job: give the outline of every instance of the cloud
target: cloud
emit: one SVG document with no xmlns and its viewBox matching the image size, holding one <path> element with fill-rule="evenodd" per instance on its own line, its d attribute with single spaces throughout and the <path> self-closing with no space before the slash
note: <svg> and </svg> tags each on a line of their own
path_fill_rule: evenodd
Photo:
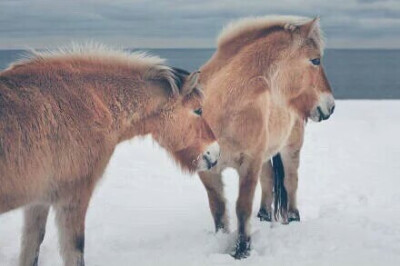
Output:
<svg viewBox="0 0 400 266">
<path fill-rule="evenodd" d="M 154 0 L 150 1 L 138 0 L 131 1 L 123 0 L 106 1 L 102 0 L 71 1 L 49 0 L 2 0 L 0 4 L 0 48 L 7 48 L 32 46 L 39 47 L 59 45 L 71 40 L 79 41 L 94 40 L 124 47 L 214 47 L 215 37 L 225 24 L 232 20 L 248 16 L 257 16 L 269 14 L 292 14 L 308 16 L 320 15 L 322 26 L 328 38 L 328 47 L 376 47 L 400 47 L 400 2 L 393 0 L 340 0 L 334 1 L 308 0 L 304 1 L 288 0 L 273 1 L 261 0 L 244 1 L 236 0 Z"/>
</svg>

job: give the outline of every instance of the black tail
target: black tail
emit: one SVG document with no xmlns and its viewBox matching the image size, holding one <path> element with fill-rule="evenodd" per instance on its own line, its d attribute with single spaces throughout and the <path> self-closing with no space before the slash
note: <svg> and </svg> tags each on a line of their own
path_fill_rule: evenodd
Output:
<svg viewBox="0 0 400 266">
<path fill-rule="evenodd" d="M 285 177 L 283 163 L 280 155 L 279 153 L 273 157 L 272 161 L 274 176 L 274 214 L 275 220 L 279 220 L 279 216 L 283 217 L 283 213 L 287 213 L 288 200 L 287 193 L 287 192 L 284 186 L 284 175 Z"/>
</svg>

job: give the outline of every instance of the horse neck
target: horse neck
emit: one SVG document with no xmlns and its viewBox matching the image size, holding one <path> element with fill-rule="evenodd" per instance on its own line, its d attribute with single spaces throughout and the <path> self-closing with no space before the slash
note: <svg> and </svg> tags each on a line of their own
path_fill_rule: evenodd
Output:
<svg viewBox="0 0 400 266">
<path fill-rule="evenodd" d="M 159 95 L 148 95 L 145 97 L 140 97 L 140 95 L 135 94 L 131 94 L 125 97 L 131 101 L 130 107 L 125 107 L 119 112 L 120 116 L 116 123 L 118 128 L 120 137 L 119 141 L 131 139 L 136 136 L 142 136 L 150 134 L 156 137 L 159 133 L 163 131 L 163 127 L 165 120 L 165 115 L 164 113 L 170 100 Z"/>
<path fill-rule="evenodd" d="M 200 70 L 202 76 L 200 81 L 204 84 L 219 71 L 226 66 L 232 63 L 239 65 L 249 65 L 250 67 L 255 64 L 258 64 L 252 68 L 253 76 L 257 74 L 257 72 L 267 72 L 267 71 L 276 59 L 283 40 L 288 40 L 292 37 L 285 31 L 283 31 L 281 25 L 267 29 L 261 29 L 240 34 L 234 38 L 219 45 L 216 51 L 210 59 Z"/>
<path fill-rule="evenodd" d="M 113 118 L 113 130 L 119 136 L 118 141 L 120 142 L 137 136 L 141 136 L 158 132 L 162 129 L 164 119 L 163 112 L 168 106 L 171 100 L 168 93 L 161 83 L 144 81 L 142 77 L 145 74 L 136 69 L 128 66 L 110 65 L 110 69 L 106 72 L 101 72 L 96 81 L 96 94 L 104 104 Z M 91 86 L 94 81 L 89 79 L 87 86 Z"/>
<path fill-rule="evenodd" d="M 119 92 L 116 97 L 111 97 L 110 105 L 119 106 L 116 109 L 115 118 L 117 128 L 118 126 L 120 137 L 120 141 L 130 139 L 136 136 L 143 136 L 148 134 L 157 135 L 158 132 L 162 131 L 165 118 L 165 111 L 171 102 L 171 98 L 167 94 L 164 88 L 156 84 L 150 84 L 143 82 L 138 82 L 136 79 L 136 84 L 122 88 L 123 93 Z"/>
<path fill-rule="evenodd" d="M 272 48 L 258 43 L 248 44 L 247 45 L 238 49 L 234 49 L 220 50 L 218 49 L 205 65 L 201 67 L 200 71 L 201 73 L 201 83 L 205 84 L 217 75 L 221 70 L 223 71 L 229 68 L 230 75 L 234 75 L 242 79 L 247 77 L 249 79 L 258 76 L 266 76 L 275 59 L 270 56 Z M 231 52 L 234 50 L 234 53 Z"/>
<path fill-rule="evenodd" d="M 164 124 L 165 118 L 162 110 L 158 110 L 154 109 L 154 113 L 146 115 L 146 116 L 138 118 L 133 118 L 130 122 L 129 120 L 125 127 L 121 128 L 121 132 L 120 136 L 119 141 L 120 142 L 131 139 L 136 136 L 144 136 L 150 134 L 157 142 L 161 142 L 159 136 L 161 136 L 160 132 L 162 132 L 164 128 L 163 126 Z"/>
<path fill-rule="evenodd" d="M 200 79 L 200 83 L 202 84 L 206 84 L 209 80 L 211 78 L 218 73 L 219 69 L 220 70 L 229 63 L 230 58 L 223 55 L 217 50 L 213 55 L 207 62 L 207 63 L 203 65 L 200 69 L 201 74 Z M 207 91 L 207 87 L 204 87 L 203 90 Z"/>
<path fill-rule="evenodd" d="M 108 113 L 112 119 L 112 126 L 114 130 L 118 130 L 123 129 L 128 122 L 134 117 L 143 117 L 142 113 L 145 112 L 143 106 L 137 104 L 143 96 L 141 92 L 146 89 L 140 81 L 140 73 L 127 67 L 114 66 L 113 64 L 107 65 L 85 64 L 77 68 L 79 72 L 76 77 L 84 84 L 79 84 L 84 88 L 90 88 L 92 96 L 91 98 L 96 99 L 98 103 L 104 106 L 103 111 Z"/>
<path fill-rule="evenodd" d="M 138 69 L 137 67 L 112 61 L 106 62 L 87 61 L 78 59 L 74 68 L 75 73 L 69 73 L 71 82 L 77 82 L 80 87 L 90 90 L 90 96 L 91 100 L 97 103 L 96 107 L 102 106 L 95 111 L 104 112 L 104 115 L 111 118 L 110 131 L 116 134 L 120 141 L 140 135 L 150 134 L 159 120 L 158 115 L 159 111 L 168 100 L 168 96 L 160 84 L 150 83 L 143 80 L 144 70 Z"/>
</svg>

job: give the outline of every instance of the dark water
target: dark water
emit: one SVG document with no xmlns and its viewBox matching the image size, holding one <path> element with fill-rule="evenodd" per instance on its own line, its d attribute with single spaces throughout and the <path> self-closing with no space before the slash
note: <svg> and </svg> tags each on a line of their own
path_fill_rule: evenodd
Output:
<svg viewBox="0 0 400 266">
<path fill-rule="evenodd" d="M 324 64 L 328 78 L 334 90 L 334 94 L 337 99 L 400 99 L 400 50 L 357 50 L 329 49 L 325 51 Z M 214 49 L 154 49 L 149 51 L 152 53 L 168 59 L 169 64 L 178 67 L 192 71 L 197 69 L 208 60 L 214 51 Z M 19 58 L 24 51 L 18 50 L 0 50 L 0 69 L 4 69 L 11 62 Z"/>
</svg>

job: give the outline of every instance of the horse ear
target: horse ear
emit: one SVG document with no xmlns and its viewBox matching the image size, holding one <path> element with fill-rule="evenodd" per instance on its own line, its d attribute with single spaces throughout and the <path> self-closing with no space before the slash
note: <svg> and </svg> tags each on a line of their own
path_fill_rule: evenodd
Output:
<svg viewBox="0 0 400 266">
<path fill-rule="evenodd" d="M 200 75 L 200 71 L 195 71 L 197 72 L 192 72 L 191 74 L 187 76 L 183 89 L 182 93 L 184 96 L 188 95 L 193 92 L 194 89 L 198 89 L 198 84 Z"/>
<path fill-rule="evenodd" d="M 310 38 L 313 33 L 314 33 L 315 29 L 317 29 L 319 25 L 319 17 L 315 17 L 315 18 L 304 24 L 300 26 L 300 34 L 305 38 Z"/>
</svg>

